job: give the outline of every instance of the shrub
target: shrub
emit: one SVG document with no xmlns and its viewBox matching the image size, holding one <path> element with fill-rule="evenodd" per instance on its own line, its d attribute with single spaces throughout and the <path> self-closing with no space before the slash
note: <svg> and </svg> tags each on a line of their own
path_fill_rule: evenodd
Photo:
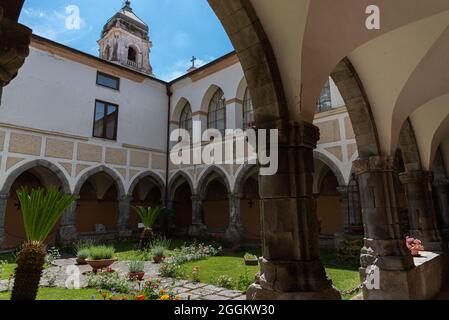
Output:
<svg viewBox="0 0 449 320">
<path fill-rule="evenodd" d="M 227 289 L 232 289 L 234 284 L 234 280 L 229 276 L 225 275 L 221 275 L 217 280 L 217 285 L 220 287 Z"/>
<path fill-rule="evenodd" d="M 163 257 L 165 252 L 165 248 L 162 246 L 156 246 L 152 248 L 152 251 L 151 251 L 154 256 L 159 257 Z"/>
<path fill-rule="evenodd" d="M 192 280 L 194 283 L 198 283 L 201 282 L 200 275 L 200 271 L 199 267 L 193 267 L 192 272 Z"/>
<path fill-rule="evenodd" d="M 115 247 L 102 245 L 103 246 L 96 246 L 89 248 L 89 259 L 92 260 L 105 260 L 114 258 L 115 252 L 114 248 Z"/>
<path fill-rule="evenodd" d="M 143 261 L 135 260 L 129 262 L 129 272 L 132 273 L 140 273 L 144 271 L 144 263 Z"/>
<path fill-rule="evenodd" d="M 258 259 L 256 255 L 255 257 L 255 255 L 250 253 L 246 253 L 244 256 L 244 259 L 247 260 L 256 260 Z"/>
<path fill-rule="evenodd" d="M 93 274 L 89 274 L 88 279 L 88 287 L 92 288 L 105 290 L 109 290 L 121 293 L 129 293 L 131 290 L 131 286 L 125 277 L 116 272 L 102 272 L 104 273 Z"/>
<path fill-rule="evenodd" d="M 86 249 L 88 249 L 91 247 L 95 246 L 97 243 L 92 239 L 88 239 L 86 240 L 80 240 L 75 243 L 73 247 L 74 251 L 76 252 L 73 252 L 77 255 L 79 251 Z"/>
<path fill-rule="evenodd" d="M 163 277 L 170 278 L 180 278 L 184 276 L 180 270 L 180 265 L 172 261 L 168 261 L 163 263 L 162 263 L 159 271 L 161 276 Z"/>
<path fill-rule="evenodd" d="M 151 246 L 152 248 L 157 247 L 162 247 L 167 250 L 169 250 L 171 246 L 171 240 L 163 236 L 158 236 L 160 237 L 156 237 L 153 241 L 152 239 Z"/>
<path fill-rule="evenodd" d="M 254 281 L 254 277 L 250 277 L 246 271 L 245 274 L 242 274 L 240 275 L 236 285 L 237 289 L 243 292 L 247 292 L 246 291 L 250 285 L 252 285 Z"/>
<path fill-rule="evenodd" d="M 77 258 L 83 259 L 87 259 L 89 257 L 90 253 L 89 249 L 87 248 L 79 250 L 77 252 Z"/>
</svg>

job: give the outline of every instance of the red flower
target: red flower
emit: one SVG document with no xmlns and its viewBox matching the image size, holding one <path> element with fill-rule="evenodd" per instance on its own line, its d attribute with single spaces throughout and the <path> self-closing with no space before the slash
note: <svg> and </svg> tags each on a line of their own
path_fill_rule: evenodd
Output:
<svg viewBox="0 0 449 320">
<path fill-rule="evenodd" d="M 138 295 L 140 296 L 136 296 L 135 300 L 142 301 L 146 300 L 145 299 L 145 296 L 143 295 Z"/>
</svg>

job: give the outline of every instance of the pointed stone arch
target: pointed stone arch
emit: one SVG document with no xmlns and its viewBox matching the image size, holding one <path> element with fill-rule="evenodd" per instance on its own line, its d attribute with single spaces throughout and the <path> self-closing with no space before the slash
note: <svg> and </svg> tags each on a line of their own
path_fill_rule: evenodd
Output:
<svg viewBox="0 0 449 320">
<path fill-rule="evenodd" d="M 136 176 L 132 181 L 132 182 L 128 190 L 128 196 L 132 196 L 134 190 L 141 180 L 145 178 L 150 178 L 150 179 L 159 189 L 163 198 L 164 198 L 165 190 L 165 184 L 162 178 L 156 173 L 152 171 L 145 171 Z"/>
<path fill-rule="evenodd" d="M 208 185 L 213 181 L 218 178 L 224 185 L 228 193 L 231 194 L 232 192 L 231 186 L 227 175 L 224 170 L 217 166 L 211 166 L 204 170 L 198 180 L 197 186 L 195 192 L 197 195 L 204 196 L 207 190 Z"/>
<path fill-rule="evenodd" d="M 337 179 L 338 182 L 340 186 L 345 186 L 347 183 L 345 179 L 343 174 L 338 166 L 328 157 L 324 154 L 318 151 L 314 151 L 314 159 L 320 160 L 322 162 L 330 169 Z"/>
<path fill-rule="evenodd" d="M 194 194 L 195 190 L 194 186 L 193 181 L 189 174 L 181 170 L 179 170 L 171 177 L 168 185 L 169 199 L 173 200 L 175 196 L 177 190 L 180 185 L 178 183 L 180 180 L 187 183 L 189 186 L 191 193 Z"/>
<path fill-rule="evenodd" d="M 259 171 L 259 167 L 257 165 L 251 164 L 245 164 L 237 172 L 233 188 L 233 193 L 235 194 L 239 194 L 242 190 L 244 184 L 247 179 L 253 175 L 258 175 Z"/>
<path fill-rule="evenodd" d="M 126 196 L 125 188 L 122 179 L 118 173 L 114 170 L 104 165 L 101 165 L 94 168 L 90 169 L 81 176 L 78 180 L 76 184 L 73 193 L 78 196 L 81 190 L 81 189 L 84 184 L 88 179 L 96 174 L 100 173 L 104 173 L 111 177 L 117 189 L 118 197 L 119 199 Z"/>
<path fill-rule="evenodd" d="M 51 171 L 57 177 L 61 184 L 62 190 L 64 193 L 69 194 L 71 193 L 71 190 L 69 181 L 62 169 L 61 169 L 55 164 L 47 160 L 41 159 L 36 159 L 38 160 L 33 160 L 26 163 L 18 167 L 9 173 L 4 183 L 0 192 L 2 194 L 8 194 L 12 185 L 20 175 L 29 170 L 34 168 L 41 167 L 45 168 Z"/>
</svg>

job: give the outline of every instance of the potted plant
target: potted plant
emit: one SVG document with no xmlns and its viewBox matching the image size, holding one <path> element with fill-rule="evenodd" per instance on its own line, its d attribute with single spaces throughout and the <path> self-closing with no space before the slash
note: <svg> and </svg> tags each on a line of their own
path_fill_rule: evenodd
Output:
<svg viewBox="0 0 449 320">
<path fill-rule="evenodd" d="M 152 239 L 154 235 L 153 232 L 153 227 L 160 215 L 165 209 L 160 207 L 153 208 L 151 207 L 136 207 L 132 206 L 133 210 L 138 214 L 144 226 L 144 229 L 141 234 L 140 238 L 139 249 L 141 250 L 145 250 L 149 248 Z"/>
<path fill-rule="evenodd" d="M 88 248 L 84 248 L 77 251 L 76 260 L 77 265 L 85 265 L 87 264 L 86 259 L 90 258 L 89 257 L 90 252 Z"/>
<path fill-rule="evenodd" d="M 75 196 L 64 195 L 57 189 L 52 187 L 45 191 L 41 188 L 34 189 L 30 191 L 24 186 L 17 193 L 21 208 L 25 228 L 26 242 L 22 244 L 16 260 L 17 264 L 15 271 L 14 283 L 11 298 L 11 300 L 35 300 L 44 266 L 47 252 L 44 242 L 64 212 L 76 200 Z"/>
<path fill-rule="evenodd" d="M 129 269 L 128 278 L 132 281 L 142 281 L 144 277 L 145 274 L 144 269 L 144 263 L 143 261 L 135 260 L 129 262 Z"/>
<path fill-rule="evenodd" d="M 259 260 L 257 256 L 253 254 L 247 253 L 244 256 L 245 265 L 251 266 L 258 265 Z"/>
<path fill-rule="evenodd" d="M 411 237 L 407 236 L 406 240 L 407 246 L 411 252 L 412 256 L 416 257 L 420 257 L 420 252 L 425 250 L 421 240 Z"/>
<path fill-rule="evenodd" d="M 164 252 L 165 254 L 165 248 L 162 246 L 156 246 L 152 248 L 153 259 L 154 263 L 158 264 L 164 261 L 165 257 Z"/>
<path fill-rule="evenodd" d="M 115 251 L 114 247 L 102 245 L 103 246 L 94 246 L 89 249 L 89 255 L 86 261 L 92 268 L 95 273 L 99 270 L 104 269 L 109 267 L 118 260 L 115 257 Z"/>
</svg>

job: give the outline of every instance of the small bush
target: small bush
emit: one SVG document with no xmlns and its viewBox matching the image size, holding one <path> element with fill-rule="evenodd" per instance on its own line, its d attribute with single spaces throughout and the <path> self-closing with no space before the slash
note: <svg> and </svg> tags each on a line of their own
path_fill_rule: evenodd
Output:
<svg viewBox="0 0 449 320">
<path fill-rule="evenodd" d="M 125 277 L 116 272 L 105 272 L 97 274 L 90 274 L 88 277 L 88 287 L 96 289 L 109 290 L 117 292 L 126 294 L 131 291 L 131 286 Z"/>
<path fill-rule="evenodd" d="M 157 247 L 162 247 L 167 250 L 169 250 L 171 246 L 171 240 L 163 236 L 158 236 L 160 237 L 157 237 L 151 241 L 151 246 L 152 248 Z"/>
<path fill-rule="evenodd" d="M 159 257 L 163 257 L 165 252 L 165 248 L 162 246 L 156 246 L 152 248 L 152 251 L 151 251 L 154 256 Z"/>
<path fill-rule="evenodd" d="M 89 248 L 89 259 L 92 260 L 102 260 L 113 259 L 115 255 L 115 251 L 114 247 L 102 245 L 103 246 L 96 246 Z"/>
<path fill-rule="evenodd" d="M 163 277 L 170 278 L 180 278 L 184 276 L 180 270 L 180 265 L 176 263 L 171 261 L 167 261 L 167 262 L 162 263 L 159 271 L 161 276 Z"/>
<path fill-rule="evenodd" d="M 221 275 L 217 280 L 217 285 L 220 287 L 227 289 L 232 289 L 234 285 L 234 280 L 230 277 L 226 275 Z"/>
<path fill-rule="evenodd" d="M 129 262 L 129 271 L 132 273 L 140 273 L 144 271 L 144 263 L 143 261 L 135 260 Z"/>
<path fill-rule="evenodd" d="M 77 258 L 83 259 L 87 259 L 89 257 L 90 253 L 89 249 L 87 248 L 79 250 L 77 252 Z"/>
<path fill-rule="evenodd" d="M 192 280 L 194 283 L 198 283 L 201 282 L 200 275 L 200 271 L 199 267 L 193 267 L 192 272 Z"/>
<path fill-rule="evenodd" d="M 250 277 L 247 272 L 244 274 L 242 274 L 240 275 L 236 285 L 238 290 L 243 291 L 241 292 L 246 292 L 246 291 L 250 285 L 252 285 L 254 281 L 254 277 Z"/>
</svg>

